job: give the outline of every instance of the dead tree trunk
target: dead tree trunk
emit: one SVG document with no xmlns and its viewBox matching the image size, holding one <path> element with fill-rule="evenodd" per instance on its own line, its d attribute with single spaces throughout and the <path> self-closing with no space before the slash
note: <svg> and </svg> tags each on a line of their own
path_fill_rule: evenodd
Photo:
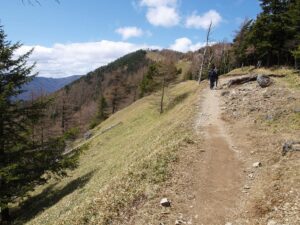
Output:
<svg viewBox="0 0 300 225">
<path fill-rule="evenodd" d="M 220 71 L 220 73 L 225 74 L 226 74 L 227 65 L 226 61 L 227 63 L 227 55 L 226 44 L 225 39 L 222 43 L 223 47 L 222 49 L 221 62 L 222 71 Z"/>
<path fill-rule="evenodd" d="M 248 76 L 234 79 L 230 80 L 227 84 L 227 87 L 230 87 L 234 85 L 238 85 L 253 81 L 256 81 L 257 79 L 257 75 L 250 75 L 252 76 Z"/>
<path fill-rule="evenodd" d="M 206 44 L 203 55 L 201 64 L 199 73 L 198 82 L 200 84 L 203 72 L 203 69 L 206 57 L 207 50 L 209 43 L 210 34 L 212 25 L 212 20 L 207 31 L 206 40 Z"/>
<path fill-rule="evenodd" d="M 207 68 L 211 68 L 210 67 L 214 58 L 214 54 L 213 50 L 212 50 L 209 57 L 208 64 Z"/>
<path fill-rule="evenodd" d="M 162 87 L 162 92 L 160 104 L 160 114 L 162 114 L 164 110 L 163 107 L 164 98 L 165 86 L 165 75 L 163 76 Z"/>
</svg>

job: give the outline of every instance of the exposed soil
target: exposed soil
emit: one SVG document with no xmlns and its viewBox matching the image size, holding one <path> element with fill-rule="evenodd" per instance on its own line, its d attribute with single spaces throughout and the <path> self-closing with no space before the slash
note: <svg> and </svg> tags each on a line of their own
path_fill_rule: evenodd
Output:
<svg viewBox="0 0 300 225">
<path fill-rule="evenodd" d="M 224 224 L 229 221 L 232 216 L 237 213 L 241 184 L 243 182 L 241 174 L 242 168 L 242 164 L 238 157 L 237 153 L 233 148 L 232 141 L 225 128 L 225 124 L 221 118 L 220 101 L 220 91 L 210 90 L 207 87 L 204 91 L 201 110 L 196 121 L 196 130 L 200 135 L 204 137 L 203 148 L 202 162 L 197 165 L 194 171 L 194 179 L 197 181 L 194 186 L 196 191 L 195 194 L 194 210 L 195 217 L 194 224 L 208 224 L 212 225 L 216 224 Z"/>
<path fill-rule="evenodd" d="M 300 224 L 300 207 L 299 203 L 300 195 L 300 152 L 290 152 L 284 156 L 282 154 L 283 145 L 288 141 L 300 141 L 300 114 L 295 110 L 300 104 L 300 93 L 299 89 L 291 89 L 279 78 L 273 78 L 273 85 L 266 88 L 260 88 L 256 81 L 237 86 L 221 92 L 225 95 L 221 97 L 222 103 L 222 119 L 225 120 L 230 134 L 240 152 L 240 157 L 244 163 L 245 167 L 242 172 L 244 177 L 247 189 L 243 191 L 243 197 L 240 204 L 242 209 L 240 214 L 233 219 L 233 224 L 290 225 Z M 261 162 L 262 166 L 258 168 L 253 167 L 254 162 Z"/>
<path fill-rule="evenodd" d="M 297 110 L 300 105 L 300 91 L 296 89 L 290 89 L 278 78 L 273 78 L 274 84 L 267 88 L 260 88 L 256 81 L 228 88 L 224 87 L 217 90 L 209 90 L 207 82 L 200 85 L 207 87 L 199 91 L 199 100 L 192 106 L 196 116 L 185 122 L 194 128 L 194 135 L 181 146 L 178 162 L 172 167 L 172 175 L 159 192 L 159 196 L 154 197 L 141 206 L 131 224 L 156 224 L 165 225 L 178 224 L 211 225 L 296 225 L 300 224 L 300 152 L 289 152 L 283 157 L 282 152 L 282 147 L 285 142 L 291 140 L 300 141 L 300 116 Z M 170 199 L 172 203 L 170 208 L 159 207 L 159 200 L 164 197 Z M 262 166 L 257 168 L 253 167 L 254 162 L 260 162 Z M 224 85 L 231 77 L 227 77 L 220 80 Z"/>
</svg>

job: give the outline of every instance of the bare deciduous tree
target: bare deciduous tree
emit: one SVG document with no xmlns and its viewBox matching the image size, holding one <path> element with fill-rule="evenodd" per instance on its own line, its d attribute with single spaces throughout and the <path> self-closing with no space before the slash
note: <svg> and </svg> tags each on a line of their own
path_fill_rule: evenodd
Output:
<svg viewBox="0 0 300 225">
<path fill-rule="evenodd" d="M 209 43 L 210 36 L 212 25 L 212 20 L 208 28 L 206 38 L 206 44 L 202 58 L 202 60 L 199 73 L 198 82 L 200 84 L 203 72 L 203 69 L 206 58 L 207 51 Z"/>
<path fill-rule="evenodd" d="M 167 59 L 164 63 L 160 64 L 161 86 L 162 85 L 161 93 L 160 106 L 160 113 L 161 115 L 164 111 L 164 105 L 165 89 L 168 85 L 176 76 L 177 69 L 176 68 L 174 65 L 174 64 L 171 59 Z"/>
</svg>

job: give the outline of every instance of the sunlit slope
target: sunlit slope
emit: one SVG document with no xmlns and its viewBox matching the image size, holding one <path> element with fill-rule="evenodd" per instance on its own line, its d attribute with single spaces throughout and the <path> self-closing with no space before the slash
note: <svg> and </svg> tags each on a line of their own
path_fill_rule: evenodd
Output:
<svg viewBox="0 0 300 225">
<path fill-rule="evenodd" d="M 165 106 L 165 114 L 159 115 L 160 92 L 140 100 L 112 116 L 93 131 L 93 136 L 87 143 L 88 147 L 81 156 L 79 168 L 72 172 L 71 176 L 49 186 L 44 192 L 36 193 L 35 203 L 28 207 L 26 217 L 29 224 L 108 224 L 112 221 L 118 220 L 122 221 L 132 206 L 156 195 L 160 183 L 164 181 L 168 175 L 168 164 L 176 159 L 176 151 L 181 142 L 188 138 L 190 129 L 185 123 L 194 113 L 194 104 L 197 99 L 197 94 L 199 87 L 195 81 L 188 81 L 169 88 L 166 95 Z M 27 215 L 30 208 L 34 215 Z M 103 133 L 110 126 L 115 127 Z"/>
</svg>

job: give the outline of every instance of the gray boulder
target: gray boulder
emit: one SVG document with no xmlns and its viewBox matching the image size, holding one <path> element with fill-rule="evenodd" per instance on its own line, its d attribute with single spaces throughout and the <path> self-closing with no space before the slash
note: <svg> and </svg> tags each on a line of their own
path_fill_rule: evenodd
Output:
<svg viewBox="0 0 300 225">
<path fill-rule="evenodd" d="M 84 139 L 87 140 L 91 138 L 92 137 L 92 133 L 89 131 L 87 131 L 84 135 Z"/>
<path fill-rule="evenodd" d="M 272 83 L 272 81 L 270 77 L 266 75 L 258 75 L 257 77 L 257 81 L 260 86 L 260 87 L 264 88 L 270 86 Z"/>
</svg>

